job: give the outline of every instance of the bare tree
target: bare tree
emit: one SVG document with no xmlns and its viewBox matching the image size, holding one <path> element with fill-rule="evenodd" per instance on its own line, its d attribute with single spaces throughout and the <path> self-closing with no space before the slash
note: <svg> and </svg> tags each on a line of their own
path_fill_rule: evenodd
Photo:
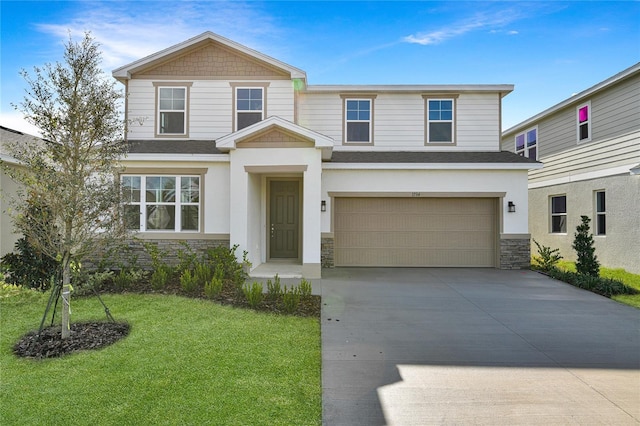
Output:
<svg viewBox="0 0 640 426">
<path fill-rule="evenodd" d="M 26 119 L 41 130 L 44 141 L 9 145 L 8 151 L 23 167 L 4 169 L 23 187 L 14 206 L 14 223 L 33 245 L 48 255 L 59 260 L 62 268 L 62 338 L 70 335 L 70 320 L 71 264 L 78 263 L 124 232 L 119 212 L 120 191 L 118 178 L 119 160 L 123 153 L 123 123 L 118 109 L 123 95 L 100 69 L 101 55 L 98 44 L 88 32 L 82 40 L 76 43 L 71 39 L 65 44 L 64 61 L 34 68 L 33 76 L 23 70 L 21 74 L 28 84 L 24 101 L 14 107 L 23 113 Z M 42 215 L 28 214 L 28 205 L 42 206 L 48 214 Z"/>
</svg>

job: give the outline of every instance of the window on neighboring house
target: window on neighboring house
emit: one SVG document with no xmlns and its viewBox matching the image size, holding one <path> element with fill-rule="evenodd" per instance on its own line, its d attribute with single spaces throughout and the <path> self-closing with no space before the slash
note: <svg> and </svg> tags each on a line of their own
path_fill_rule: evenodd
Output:
<svg viewBox="0 0 640 426">
<path fill-rule="evenodd" d="M 372 121 L 372 99 L 346 99 L 345 110 L 345 141 L 349 143 L 372 143 L 371 135 Z"/>
<path fill-rule="evenodd" d="M 454 143 L 454 99 L 427 99 L 427 143 Z"/>
<path fill-rule="evenodd" d="M 169 135 L 186 135 L 186 109 L 187 89 L 184 87 L 158 87 L 158 134 Z"/>
<path fill-rule="evenodd" d="M 236 87 L 236 130 L 240 130 L 251 125 L 263 120 L 264 116 L 264 107 L 263 88 L 246 88 Z"/>
<path fill-rule="evenodd" d="M 535 160 L 537 160 L 538 144 L 538 139 L 537 135 L 538 131 L 537 126 L 536 128 L 530 129 L 522 133 L 516 135 L 515 141 L 516 149 L 516 153 L 522 156 Z"/>
<path fill-rule="evenodd" d="M 577 108 L 577 126 L 578 142 L 585 142 L 590 141 L 591 137 L 591 105 L 589 101 L 585 104 L 581 105 Z"/>
<path fill-rule="evenodd" d="M 144 231 L 198 231 L 200 220 L 200 176 L 157 176 L 153 175 L 141 176 L 128 176 L 122 176 L 122 182 L 124 202 L 125 223 L 129 229 Z"/>
<path fill-rule="evenodd" d="M 596 191 L 595 194 L 596 215 L 595 226 L 595 235 L 606 235 L 606 210 L 605 191 Z"/>
<path fill-rule="evenodd" d="M 566 233 L 567 210 L 566 199 L 566 194 L 561 196 L 553 196 L 550 198 L 551 206 L 551 233 Z"/>
</svg>

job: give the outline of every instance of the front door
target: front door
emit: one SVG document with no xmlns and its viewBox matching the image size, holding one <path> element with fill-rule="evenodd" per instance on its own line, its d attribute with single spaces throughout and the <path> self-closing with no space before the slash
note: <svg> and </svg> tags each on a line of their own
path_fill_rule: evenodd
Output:
<svg viewBox="0 0 640 426">
<path fill-rule="evenodd" d="M 270 234 L 270 259 L 297 259 L 299 256 L 299 249 L 300 197 L 299 188 L 300 182 L 296 180 L 279 181 L 273 179 L 270 183 L 270 214 L 269 218 Z"/>
</svg>

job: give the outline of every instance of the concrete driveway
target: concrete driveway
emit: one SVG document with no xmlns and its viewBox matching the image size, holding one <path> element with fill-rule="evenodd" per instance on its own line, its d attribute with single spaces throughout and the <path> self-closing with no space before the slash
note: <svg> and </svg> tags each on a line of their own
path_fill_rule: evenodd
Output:
<svg viewBox="0 0 640 426">
<path fill-rule="evenodd" d="M 489 269 L 432 269 L 338 268 L 323 271 L 322 355 L 323 423 L 329 425 L 534 424 L 600 424 L 615 425 L 640 424 L 640 311 L 529 271 L 505 271 Z"/>
</svg>

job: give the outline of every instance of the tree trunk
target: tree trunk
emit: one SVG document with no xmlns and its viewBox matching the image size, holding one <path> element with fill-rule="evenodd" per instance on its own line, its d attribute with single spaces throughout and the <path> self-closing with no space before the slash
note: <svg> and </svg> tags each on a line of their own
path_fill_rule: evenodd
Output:
<svg viewBox="0 0 640 426">
<path fill-rule="evenodd" d="M 70 305 L 71 290 L 70 277 L 70 257 L 67 253 L 63 258 L 63 276 L 62 299 L 62 339 L 70 338 L 70 312 L 71 314 Z"/>
</svg>

